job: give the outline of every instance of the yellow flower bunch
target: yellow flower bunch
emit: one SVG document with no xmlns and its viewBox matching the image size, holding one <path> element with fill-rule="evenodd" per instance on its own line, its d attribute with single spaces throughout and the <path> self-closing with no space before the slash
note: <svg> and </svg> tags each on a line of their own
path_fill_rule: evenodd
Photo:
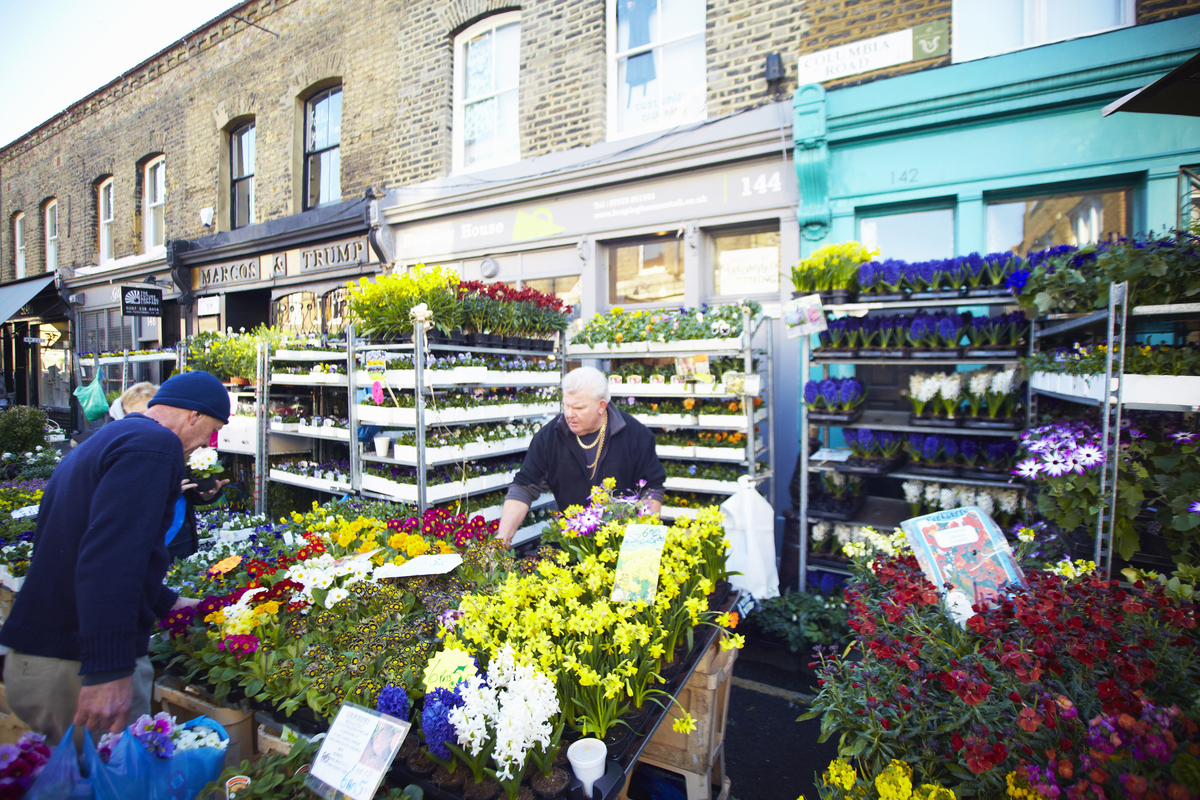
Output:
<svg viewBox="0 0 1200 800">
<path fill-rule="evenodd" d="M 1010 771 L 1006 776 L 1006 783 L 1007 787 L 1006 796 L 1015 800 L 1048 800 L 1046 796 L 1030 785 L 1028 781 L 1024 776 Z"/>
<path fill-rule="evenodd" d="M 876 248 L 868 248 L 854 240 L 837 244 L 830 244 L 817 249 L 807 258 L 800 261 L 792 270 L 792 281 L 797 291 L 822 291 L 838 289 L 857 289 L 858 266 L 872 260 L 880 251 Z"/>
<path fill-rule="evenodd" d="M 846 760 L 840 758 L 832 761 L 820 778 L 825 790 L 820 793 L 827 800 L 916 800 L 956 800 L 952 790 L 936 782 L 914 786 L 911 766 L 904 762 L 894 759 L 871 780 L 862 779 L 856 769 Z"/>
<path fill-rule="evenodd" d="M 0 513 L 9 514 L 14 510 L 28 506 L 40 504 L 43 492 L 39 490 L 1 489 L 0 494 Z"/>
<path fill-rule="evenodd" d="M 1096 570 L 1097 566 L 1094 562 L 1077 558 L 1073 563 L 1069 558 L 1065 558 L 1048 569 L 1048 571 L 1066 578 L 1069 580 L 1073 580 L 1084 577 L 1092 573 Z"/>
</svg>

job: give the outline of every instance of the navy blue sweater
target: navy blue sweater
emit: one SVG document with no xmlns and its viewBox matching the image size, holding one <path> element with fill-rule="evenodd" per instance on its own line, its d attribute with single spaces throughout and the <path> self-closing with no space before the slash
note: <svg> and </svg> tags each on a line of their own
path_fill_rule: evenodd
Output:
<svg viewBox="0 0 1200 800">
<path fill-rule="evenodd" d="M 185 462 L 181 441 L 172 431 L 137 412 L 107 425 L 66 455 L 52 475 L 41 502 L 28 575 L 0 632 L 0 643 L 25 654 L 81 661 L 81 675 L 133 669 L 136 659 L 147 654 L 150 633 L 157 618 L 171 609 L 178 595 L 162 584 L 170 559 L 163 537 L 173 518 L 175 500 L 179 497 Z"/>
</svg>

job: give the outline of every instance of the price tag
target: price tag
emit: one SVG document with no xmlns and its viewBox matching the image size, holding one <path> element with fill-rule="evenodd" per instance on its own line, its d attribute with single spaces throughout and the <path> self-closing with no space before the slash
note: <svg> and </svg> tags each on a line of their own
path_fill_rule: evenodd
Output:
<svg viewBox="0 0 1200 800">
<path fill-rule="evenodd" d="M 369 351 L 364 354 L 364 367 L 371 381 L 385 382 L 386 354 L 384 351 Z"/>
<path fill-rule="evenodd" d="M 305 785 L 319 796 L 332 799 L 369 800 L 375 795 L 411 726 L 408 722 L 350 703 L 343 703 L 305 779 Z"/>
<path fill-rule="evenodd" d="M 477 674 L 475 663 L 469 654 L 459 650 L 450 649 L 438 653 L 428 660 L 424 676 L 425 687 L 430 691 L 435 688 L 443 688 L 452 690 L 462 681 Z"/>
<path fill-rule="evenodd" d="M 653 601 L 656 593 L 662 551 L 668 531 L 668 527 L 660 525 L 635 524 L 627 526 L 618 559 L 611 598 L 615 602 L 631 602 L 639 600 L 649 603 Z"/>
<path fill-rule="evenodd" d="M 783 305 L 783 317 L 787 330 L 787 338 L 797 338 L 801 336 L 826 331 L 828 325 L 819 295 L 813 294 L 794 299 Z"/>
<path fill-rule="evenodd" d="M 385 565 L 375 570 L 374 575 L 375 579 L 388 578 L 411 577 L 426 575 L 444 574 L 454 569 L 462 563 L 462 556 L 458 554 L 439 554 L 435 555 L 422 555 L 414 558 L 400 565 Z"/>
<path fill-rule="evenodd" d="M 35 504 L 23 507 L 10 512 L 13 519 L 23 519 L 37 516 L 39 511 L 40 506 Z"/>
</svg>

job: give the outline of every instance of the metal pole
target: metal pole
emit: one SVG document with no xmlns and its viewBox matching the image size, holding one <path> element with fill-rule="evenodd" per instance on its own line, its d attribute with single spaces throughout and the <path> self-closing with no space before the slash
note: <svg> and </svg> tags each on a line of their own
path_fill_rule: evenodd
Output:
<svg viewBox="0 0 1200 800">
<path fill-rule="evenodd" d="M 354 324 L 349 324 L 346 329 L 347 341 L 346 340 L 347 353 L 346 362 L 348 401 L 347 406 L 349 437 L 348 443 L 351 487 L 354 492 L 360 492 L 362 487 L 362 466 L 361 451 L 362 445 L 358 437 L 356 388 L 354 378 L 357 360 Z"/>
<path fill-rule="evenodd" d="M 254 386 L 255 412 L 254 496 L 256 514 L 267 514 L 267 496 L 269 465 L 269 441 L 267 405 L 267 385 L 268 359 L 265 342 L 259 340 L 256 344 L 256 373 Z"/>
<path fill-rule="evenodd" d="M 125 350 L 123 354 L 122 368 L 121 389 L 123 393 L 128 386 L 128 379 L 130 371 L 129 362 L 129 351 Z"/>
<path fill-rule="evenodd" d="M 742 306 L 743 321 L 741 338 L 743 351 L 743 376 L 741 398 L 746 424 L 748 443 L 746 447 L 748 462 L 748 474 L 752 480 L 757 474 L 757 464 L 755 456 L 755 442 L 754 419 L 755 413 L 753 399 L 747 391 L 746 380 L 752 373 L 753 368 L 752 343 L 752 332 L 750 326 L 750 310 L 749 306 Z"/>
<path fill-rule="evenodd" d="M 1117 515 L 1120 445 L 1126 347 L 1126 322 L 1128 307 L 1128 281 L 1110 287 L 1109 344 L 1107 357 L 1111 360 L 1113 348 L 1119 346 L 1116 379 L 1117 383 L 1116 396 L 1110 399 L 1111 383 L 1105 399 L 1109 402 L 1105 416 L 1107 422 L 1111 413 L 1111 422 L 1106 446 L 1109 450 L 1110 461 L 1101 472 L 1111 469 L 1111 494 L 1108 504 L 1108 523 L 1102 541 L 1097 541 L 1097 554 L 1103 549 L 1104 561 L 1097 557 L 1093 559 L 1107 580 L 1111 578 L 1113 557 L 1115 550 L 1115 531 Z M 1114 302 L 1120 304 L 1119 322 L 1116 317 Z M 1116 334 L 1118 341 L 1114 343 L 1112 331 L 1115 325 L 1119 329 Z"/>
<path fill-rule="evenodd" d="M 809 432 L 807 408 L 801 401 L 798 405 L 799 415 L 799 443 L 800 447 L 799 468 L 799 544 L 798 551 L 799 568 L 798 579 L 800 592 L 807 592 L 807 571 L 808 519 L 807 515 L 809 478 Z M 799 337 L 800 345 L 800 398 L 803 399 L 803 388 L 810 369 L 810 335 L 804 334 Z"/>
<path fill-rule="evenodd" d="M 413 320 L 413 327 L 415 406 L 415 431 L 417 459 L 416 469 L 418 508 L 419 516 L 423 517 L 428 505 L 426 496 L 427 484 L 425 446 L 425 412 L 423 371 L 424 367 L 424 352 L 426 348 L 425 332 L 421 320 Z"/>
<path fill-rule="evenodd" d="M 771 476 L 769 480 L 770 492 L 768 496 L 772 509 L 776 508 L 777 474 L 776 470 L 777 466 L 775 444 L 775 396 L 773 378 L 773 342 L 774 322 L 769 318 L 765 318 L 761 324 L 766 327 L 766 386 L 767 434 L 764 438 L 764 443 L 768 450 L 769 468 Z"/>
</svg>

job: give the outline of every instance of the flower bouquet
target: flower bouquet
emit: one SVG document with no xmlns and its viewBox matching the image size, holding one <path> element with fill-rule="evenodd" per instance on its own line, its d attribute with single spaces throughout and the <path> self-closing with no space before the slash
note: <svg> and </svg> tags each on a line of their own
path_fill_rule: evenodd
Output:
<svg viewBox="0 0 1200 800">
<path fill-rule="evenodd" d="M 223 727 L 212 719 L 202 716 L 180 724 L 171 715 L 159 713 L 153 716 L 142 715 L 123 732 L 103 734 L 97 746 L 97 754 L 101 763 L 90 778 L 106 790 L 105 796 L 147 797 L 168 796 L 194 797 L 220 774 L 230 739 Z"/>
<path fill-rule="evenodd" d="M 53 752 L 45 743 L 45 736 L 31 731 L 24 732 L 15 744 L 0 745 L 0 798 L 18 798 L 24 795 L 34 783 Z"/>
<path fill-rule="evenodd" d="M 804 404 L 809 409 L 808 419 L 813 422 L 833 422 L 846 423 L 856 421 L 862 414 L 862 405 L 866 398 L 864 386 L 860 380 L 852 378 L 829 378 L 819 381 L 811 380 L 806 383 L 804 390 Z"/>
</svg>

